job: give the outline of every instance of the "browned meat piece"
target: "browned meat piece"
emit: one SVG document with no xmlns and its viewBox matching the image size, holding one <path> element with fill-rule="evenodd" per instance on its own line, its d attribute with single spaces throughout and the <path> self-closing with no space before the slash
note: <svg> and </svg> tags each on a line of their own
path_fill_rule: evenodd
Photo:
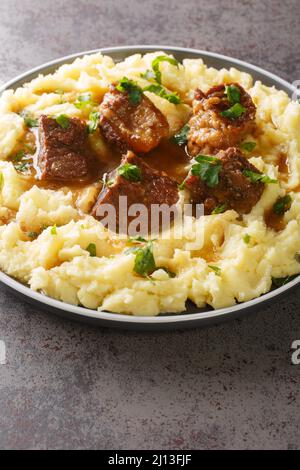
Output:
<svg viewBox="0 0 300 470">
<path fill-rule="evenodd" d="M 128 209 L 132 204 L 144 204 L 148 211 L 148 220 L 150 224 L 151 204 L 165 204 L 170 207 L 178 202 L 179 196 L 177 183 L 165 174 L 152 168 L 141 158 L 136 156 L 133 152 L 129 151 L 123 158 L 119 167 L 108 175 L 107 182 L 100 194 L 96 203 L 91 213 L 94 217 L 101 220 L 100 213 L 101 204 L 110 204 L 115 207 L 117 218 L 117 226 L 121 225 L 119 217 L 125 216 L 119 213 L 119 196 L 127 196 L 127 205 Z M 119 174 L 127 167 L 127 174 Z M 131 164 L 134 168 L 127 166 Z M 127 221 L 130 222 L 130 216 Z"/>
<path fill-rule="evenodd" d="M 141 101 L 137 104 L 134 104 L 130 101 L 128 93 L 119 91 L 112 85 L 109 92 L 105 94 L 104 99 L 100 107 L 100 125 L 103 134 L 108 141 L 117 144 L 122 150 L 126 150 L 130 149 L 136 152 L 146 153 L 158 145 L 161 139 L 168 136 L 169 128 L 167 121 L 163 115 L 146 96 L 142 95 Z"/>
<path fill-rule="evenodd" d="M 62 180 L 85 179 L 89 174 L 89 164 L 90 158 L 88 155 L 86 147 L 87 141 L 87 135 L 86 124 L 82 121 L 76 118 L 68 118 L 63 128 L 55 119 L 42 115 L 39 121 L 39 130 L 40 150 L 37 163 L 40 173 L 40 178 L 44 180 Z"/>
<path fill-rule="evenodd" d="M 246 214 L 250 212 L 252 208 L 260 199 L 264 190 L 264 184 L 261 182 L 253 182 L 242 173 L 246 170 L 260 174 L 259 170 L 250 163 L 237 148 L 230 148 L 225 151 L 220 151 L 217 156 L 221 164 L 221 168 L 218 177 L 219 180 L 217 185 L 213 187 L 209 187 L 200 177 L 190 173 L 185 182 L 185 187 L 190 190 L 192 202 L 204 204 L 205 214 L 209 214 L 217 207 L 224 205 L 224 209 L 233 209 L 242 214 Z"/>
<path fill-rule="evenodd" d="M 239 140 L 246 134 L 252 131 L 255 126 L 255 118 L 256 108 L 249 94 L 239 84 L 235 83 L 227 86 L 235 87 L 240 93 L 239 104 L 234 106 L 243 106 L 246 110 L 234 119 L 234 112 L 231 117 L 225 117 L 220 114 L 228 110 L 233 107 L 233 102 L 228 99 L 225 85 L 214 86 L 206 94 L 200 90 L 196 90 L 193 105 L 193 116 L 189 121 L 190 130 L 188 136 L 188 147 L 189 153 L 193 156 L 202 153 L 213 155 L 217 153 L 220 149 L 225 149 L 236 145 Z"/>
</svg>

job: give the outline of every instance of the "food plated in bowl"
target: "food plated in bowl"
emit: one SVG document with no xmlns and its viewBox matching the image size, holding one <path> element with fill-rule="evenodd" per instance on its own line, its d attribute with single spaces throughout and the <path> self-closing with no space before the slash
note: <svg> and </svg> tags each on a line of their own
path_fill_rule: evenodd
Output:
<svg viewBox="0 0 300 470">
<path fill-rule="evenodd" d="M 82 57 L 50 74 L 46 74 L 13 91 L 4 91 L 0 103 L 1 202 L 0 265 L 2 270 L 37 291 L 64 302 L 95 310 L 132 315 L 153 316 L 166 313 L 180 314 L 185 311 L 188 298 L 199 308 L 210 306 L 218 310 L 257 298 L 300 272 L 298 257 L 300 251 L 299 230 L 299 136 L 300 107 L 283 92 L 265 85 L 238 68 L 208 68 L 200 57 L 176 60 L 177 55 L 165 49 L 144 54 L 131 54 L 117 63 L 106 54 L 96 53 Z M 173 227 L 153 239 L 147 236 L 129 237 L 103 227 L 100 212 L 105 202 L 115 206 L 120 195 L 126 195 L 132 204 L 142 202 L 147 208 L 153 204 L 203 204 L 203 217 L 184 217 L 182 238 L 174 237 Z M 199 247 L 190 248 L 199 228 L 204 237 Z"/>
</svg>

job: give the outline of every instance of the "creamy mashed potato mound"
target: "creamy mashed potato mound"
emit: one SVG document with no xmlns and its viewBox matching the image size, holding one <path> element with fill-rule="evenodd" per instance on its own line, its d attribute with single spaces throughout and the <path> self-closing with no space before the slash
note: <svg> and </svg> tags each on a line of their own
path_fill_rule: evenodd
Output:
<svg viewBox="0 0 300 470">
<path fill-rule="evenodd" d="M 126 76 L 144 87 L 149 83 L 140 75 L 150 68 L 154 58 L 165 53 L 158 53 L 142 55 L 136 54 L 119 63 L 99 53 L 83 57 L 61 67 L 53 75 L 39 76 L 19 89 L 4 91 L 0 100 L 0 268 L 6 273 L 46 295 L 65 302 L 90 308 L 127 314 L 151 316 L 166 312 L 183 313 L 188 298 L 200 307 L 209 306 L 220 308 L 253 299 L 271 290 L 272 277 L 282 278 L 300 273 L 299 253 L 300 247 L 300 105 L 290 100 L 286 93 L 253 81 L 251 76 L 234 68 L 218 70 L 206 66 L 201 59 L 195 60 L 186 59 L 178 68 L 166 62 L 161 62 L 162 83 L 168 90 L 178 92 L 184 104 L 176 105 L 150 92 L 146 94 L 166 117 L 170 127 L 170 135 L 174 135 L 188 120 L 194 90 L 198 87 L 206 92 L 211 86 L 223 83 L 238 82 L 249 92 L 257 108 L 256 119 L 259 132 L 246 140 L 257 142 L 249 160 L 266 175 L 278 179 L 279 184 L 266 184 L 263 196 L 249 214 L 241 216 L 232 210 L 188 222 L 182 238 L 177 240 L 171 228 L 169 239 L 158 239 L 152 243 L 157 269 L 150 279 L 139 277 L 134 271 L 135 253 L 125 253 L 129 246 L 125 239 L 107 230 L 88 213 L 98 194 L 96 187 L 92 186 L 74 195 L 69 188 L 47 189 L 31 182 L 15 168 L 11 160 L 12 154 L 17 152 L 26 132 L 22 111 L 28 111 L 32 116 L 64 114 L 88 120 L 87 110 L 75 107 L 74 102 L 81 93 L 88 92 L 100 103 L 110 84 Z M 279 232 L 265 224 L 264 214 L 278 199 L 288 193 L 292 199 L 291 207 L 284 215 L 284 226 Z M 200 225 L 204 235 L 202 246 L 197 250 L 189 249 Z M 282 154 L 286 155 L 289 167 L 288 173 L 283 174 L 280 162 Z M 95 244 L 97 256 L 92 257 L 87 249 L 90 244 Z M 177 275 L 171 278 L 161 267 L 165 267 Z"/>
</svg>

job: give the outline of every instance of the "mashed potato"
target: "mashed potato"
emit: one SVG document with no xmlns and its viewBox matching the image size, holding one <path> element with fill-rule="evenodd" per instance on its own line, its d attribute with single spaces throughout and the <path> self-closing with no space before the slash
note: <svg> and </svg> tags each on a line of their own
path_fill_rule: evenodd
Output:
<svg viewBox="0 0 300 470">
<path fill-rule="evenodd" d="M 140 75 L 150 68 L 154 57 L 163 53 L 142 55 L 136 54 L 116 65 L 111 58 L 96 54 L 77 59 L 71 64 L 63 65 L 52 75 L 38 77 L 21 88 L 4 92 L 0 99 L 0 205 L 0 267 L 4 272 L 29 285 L 32 289 L 68 303 L 82 305 L 88 308 L 135 315 L 152 315 L 184 311 L 187 298 L 201 308 L 207 304 L 215 308 L 226 307 L 255 298 L 271 289 L 272 277 L 281 278 L 300 273 L 299 257 L 300 249 L 300 192 L 300 104 L 291 101 L 285 93 L 253 81 L 251 76 L 236 69 L 224 70 L 208 69 L 201 59 L 195 60 L 186 59 L 178 68 L 166 62 L 161 63 L 162 83 L 168 89 L 179 93 L 184 104 L 175 105 L 148 91 L 148 96 L 167 118 L 171 136 L 185 124 L 189 116 L 194 88 L 199 87 L 205 91 L 212 86 L 222 83 L 239 82 L 250 94 L 257 107 L 257 124 L 260 132 L 248 138 L 257 144 L 249 160 L 260 170 L 281 183 L 267 185 L 262 197 L 251 213 L 240 217 L 232 209 L 221 214 L 205 216 L 198 220 L 185 220 L 184 234 L 179 240 L 171 228 L 168 239 L 159 239 L 153 242 L 154 256 L 158 268 L 149 279 L 137 276 L 134 271 L 135 253 L 126 253 L 129 243 L 103 227 L 100 222 L 85 213 L 97 191 L 93 187 L 81 192 L 77 200 L 68 188 L 48 189 L 33 185 L 17 171 L 10 160 L 26 131 L 22 114 L 24 110 L 37 117 L 43 114 L 65 114 L 87 119 L 86 110 L 75 107 L 74 102 L 80 93 L 89 92 L 94 99 L 101 100 L 110 84 L 126 76 L 144 87 L 148 84 Z M 265 224 L 264 214 L 287 190 L 292 199 L 291 208 L 285 213 L 283 230 L 275 231 Z M 189 248 L 200 228 L 203 234 L 203 242 L 197 251 Z M 290 166 L 288 174 L 281 174 L 280 161 L 283 153 Z M 95 244 L 97 256 L 91 256 L 87 247 Z M 176 277 L 170 277 L 162 267 L 169 269 Z M 64 94 L 58 92 L 63 87 Z"/>
</svg>

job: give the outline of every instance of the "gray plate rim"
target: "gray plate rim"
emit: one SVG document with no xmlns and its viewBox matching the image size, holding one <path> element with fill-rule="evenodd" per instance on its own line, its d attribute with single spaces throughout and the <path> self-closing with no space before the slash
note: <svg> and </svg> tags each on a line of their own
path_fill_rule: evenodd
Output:
<svg viewBox="0 0 300 470">
<path fill-rule="evenodd" d="M 0 272 L 0 281 L 27 301 L 37 304 L 54 313 L 76 320 L 93 322 L 104 326 L 145 329 L 150 328 L 170 328 L 178 326 L 182 328 L 187 327 L 205 325 L 209 323 L 215 323 L 237 317 L 255 310 L 287 293 L 300 283 L 300 276 L 281 287 L 271 291 L 255 299 L 226 308 L 195 313 L 182 313 L 163 316 L 134 316 L 93 310 L 59 301 L 32 290 L 1 271 Z M 25 80 L 30 80 L 36 75 L 51 67 L 67 63 L 79 57 L 99 52 L 106 54 L 121 52 L 130 54 L 157 51 L 165 51 L 171 53 L 191 54 L 204 59 L 215 59 L 229 65 L 235 65 L 241 68 L 257 73 L 288 90 L 289 94 L 297 93 L 296 87 L 280 77 L 259 67 L 238 59 L 216 53 L 201 50 L 161 45 L 132 45 L 126 46 L 103 48 L 76 53 L 53 60 L 31 69 L 10 80 L 0 87 L 0 93 L 12 87 L 21 86 Z"/>
</svg>

